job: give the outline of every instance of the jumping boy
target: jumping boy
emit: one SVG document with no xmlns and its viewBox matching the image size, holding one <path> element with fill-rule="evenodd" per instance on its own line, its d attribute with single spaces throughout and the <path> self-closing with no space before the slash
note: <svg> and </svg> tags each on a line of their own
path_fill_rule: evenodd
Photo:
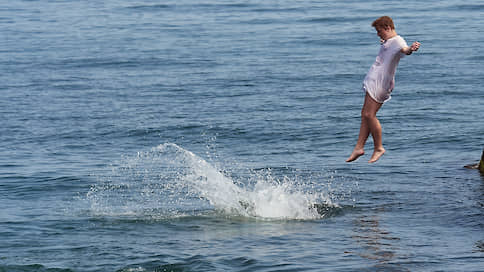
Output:
<svg viewBox="0 0 484 272">
<path fill-rule="evenodd" d="M 392 19 L 387 16 L 383 16 L 374 21 L 372 25 L 376 30 L 382 44 L 377 57 L 366 76 L 363 82 L 363 89 L 366 93 L 364 102 L 361 113 L 361 123 L 358 140 L 351 155 L 345 162 L 350 162 L 355 160 L 364 154 L 364 146 L 369 135 L 371 133 L 374 143 L 374 151 L 368 163 L 376 162 L 385 152 L 382 143 L 382 131 L 380 123 L 376 116 L 377 112 L 383 104 L 391 98 L 391 93 L 394 87 L 395 73 L 400 59 L 405 55 L 409 55 L 418 50 L 420 46 L 420 42 L 414 42 L 409 48 L 403 38 L 397 35 Z"/>
</svg>

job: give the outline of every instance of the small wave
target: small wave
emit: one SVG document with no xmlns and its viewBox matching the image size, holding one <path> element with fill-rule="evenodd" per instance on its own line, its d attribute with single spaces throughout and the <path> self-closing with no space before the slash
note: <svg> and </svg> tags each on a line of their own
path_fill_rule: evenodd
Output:
<svg viewBox="0 0 484 272">
<path fill-rule="evenodd" d="M 99 216 L 118 216 L 160 218 L 201 215 L 215 212 L 227 216 L 238 216 L 267 219 L 300 220 L 317 219 L 336 214 L 334 210 L 339 208 L 322 192 L 314 192 L 305 190 L 289 178 L 278 180 L 269 173 L 263 174 L 252 174 L 253 185 L 250 186 L 243 182 L 238 183 L 202 158 L 192 152 L 172 143 L 166 143 L 153 148 L 147 152 L 139 152 L 135 158 L 127 158 L 117 167 L 113 169 L 112 175 L 100 178 L 98 184 L 93 185 L 86 197 L 90 213 Z"/>
<path fill-rule="evenodd" d="M 139 264 L 132 266 L 128 266 L 117 271 L 119 272 L 144 272 L 167 271 L 175 272 L 192 271 L 213 271 L 217 270 L 212 263 L 204 257 L 200 255 L 196 255 L 181 260 L 175 263 L 167 263 L 159 261 L 153 261 Z"/>
<path fill-rule="evenodd" d="M 38 264 L 33 264 L 31 265 L 0 265 L 0 271 L 7 271 L 24 272 L 22 271 L 29 272 L 68 272 L 75 271 L 70 269 L 52 268 L 48 268 L 42 265 Z"/>
<path fill-rule="evenodd" d="M 137 5 L 126 7 L 126 9 L 131 10 L 147 12 L 154 12 L 161 9 L 167 9 L 171 7 L 173 7 L 172 6 L 164 4 L 154 4 L 152 5 Z"/>
</svg>

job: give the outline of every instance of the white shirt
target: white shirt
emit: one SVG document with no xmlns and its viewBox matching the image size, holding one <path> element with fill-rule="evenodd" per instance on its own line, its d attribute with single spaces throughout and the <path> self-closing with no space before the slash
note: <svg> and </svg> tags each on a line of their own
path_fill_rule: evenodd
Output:
<svg viewBox="0 0 484 272">
<path fill-rule="evenodd" d="M 390 95 L 394 87 L 396 69 L 400 59 L 406 55 L 400 51 L 401 49 L 407 47 L 407 44 L 401 36 L 398 35 L 387 40 L 382 44 L 379 52 L 373 65 L 372 65 L 363 82 L 363 87 L 366 92 L 368 92 L 373 99 L 380 103 L 387 101 L 392 97 Z"/>
</svg>

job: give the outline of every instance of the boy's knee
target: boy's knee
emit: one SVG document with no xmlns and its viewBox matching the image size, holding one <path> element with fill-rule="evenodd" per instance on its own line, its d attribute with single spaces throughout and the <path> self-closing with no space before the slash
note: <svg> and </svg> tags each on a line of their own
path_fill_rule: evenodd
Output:
<svg viewBox="0 0 484 272">
<path fill-rule="evenodd" d="M 368 111 L 362 110 L 361 114 L 361 118 L 364 119 L 371 119 L 375 117 L 375 113 L 374 115 L 373 113 Z"/>
</svg>

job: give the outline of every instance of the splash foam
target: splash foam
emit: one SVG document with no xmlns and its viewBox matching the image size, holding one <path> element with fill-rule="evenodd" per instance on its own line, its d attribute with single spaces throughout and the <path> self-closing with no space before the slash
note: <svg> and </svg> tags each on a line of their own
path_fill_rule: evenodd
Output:
<svg viewBox="0 0 484 272">
<path fill-rule="evenodd" d="M 141 152 L 134 158 L 128 158 L 118 167 L 113 169 L 113 175 L 102 179 L 99 183 L 92 187 L 86 198 L 90 204 L 90 211 L 99 215 L 151 216 L 176 216 L 193 215 L 209 211 L 215 211 L 230 216 L 238 216 L 271 219 L 316 219 L 324 216 L 317 207 L 335 207 L 330 199 L 320 192 L 310 192 L 299 187 L 289 179 L 285 178 L 281 181 L 273 178 L 271 174 L 253 174 L 250 178 L 254 180 L 252 187 L 242 181 L 239 186 L 234 180 L 206 161 L 192 152 L 172 143 L 166 143 L 153 148 L 147 152 Z"/>
</svg>

